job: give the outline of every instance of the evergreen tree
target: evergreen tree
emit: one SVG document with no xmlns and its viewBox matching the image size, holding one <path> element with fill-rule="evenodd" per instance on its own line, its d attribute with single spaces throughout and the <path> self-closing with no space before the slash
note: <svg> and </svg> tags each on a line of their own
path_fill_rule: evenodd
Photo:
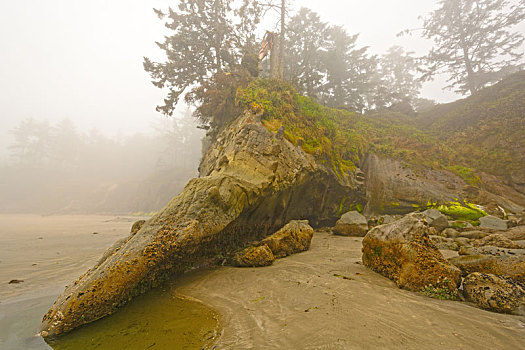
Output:
<svg viewBox="0 0 525 350">
<path fill-rule="evenodd" d="M 162 106 L 158 106 L 157 110 L 167 115 L 172 115 L 179 98 L 187 89 L 195 84 L 199 85 L 203 83 L 213 74 L 219 73 L 239 60 L 240 52 L 239 47 L 232 47 L 240 42 L 238 34 L 231 19 L 233 14 L 231 4 L 233 0 L 180 0 L 178 10 L 169 9 L 169 13 L 165 14 L 159 10 L 154 10 L 161 19 L 168 17 L 166 27 L 172 30 L 174 34 L 165 38 L 165 42 L 156 44 L 166 53 L 167 61 L 162 63 L 154 62 L 144 57 L 144 69 L 151 74 L 154 85 L 160 88 L 166 88 L 170 91 Z"/>
<path fill-rule="evenodd" d="M 285 78 L 291 82 L 301 94 L 317 98 L 320 93 L 325 75 L 323 64 L 323 51 L 326 46 L 326 40 L 325 40 L 327 25 L 321 21 L 318 14 L 306 8 L 301 8 L 299 12 L 289 21 L 287 33 L 287 53 L 285 61 Z"/>
<path fill-rule="evenodd" d="M 523 54 L 519 49 L 525 39 L 521 33 L 510 31 L 511 27 L 521 22 L 525 16 L 525 0 L 520 0 L 518 4 L 510 6 L 507 0 L 440 0 L 438 9 L 432 12 L 429 17 L 424 20 L 424 29 L 423 36 L 434 41 L 434 46 L 426 57 L 428 67 L 423 78 L 431 79 L 433 75 L 439 72 L 448 72 L 450 75 L 448 88 L 455 88 L 457 92 L 464 94 L 468 92 L 473 93 L 486 85 L 497 81 L 507 74 L 524 66 L 522 60 Z"/>
<path fill-rule="evenodd" d="M 399 46 L 393 46 L 378 60 L 377 77 L 374 83 L 373 102 L 375 109 L 382 109 L 401 102 L 405 102 L 409 104 L 418 96 L 422 83 L 416 76 L 418 69 L 418 63 L 411 53 L 405 52 L 403 48 Z"/>
<path fill-rule="evenodd" d="M 327 43 L 323 59 L 326 71 L 326 83 L 323 88 L 323 102 L 331 107 L 351 109 L 361 111 L 365 108 L 366 104 L 365 97 L 367 92 L 370 88 L 370 81 L 373 64 L 373 60 L 366 55 L 367 47 L 360 48 L 356 48 L 356 42 L 358 35 L 349 35 L 344 28 L 337 26 L 330 26 L 327 31 Z"/>
</svg>

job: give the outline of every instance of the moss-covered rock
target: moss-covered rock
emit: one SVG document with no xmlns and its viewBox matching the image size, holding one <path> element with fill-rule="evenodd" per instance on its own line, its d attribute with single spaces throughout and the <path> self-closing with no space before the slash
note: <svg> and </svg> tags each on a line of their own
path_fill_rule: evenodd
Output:
<svg viewBox="0 0 525 350">
<path fill-rule="evenodd" d="M 313 228 L 309 225 L 307 220 L 294 220 L 289 223 L 272 235 L 264 239 L 261 243 L 263 245 L 267 245 L 276 258 L 282 258 L 297 253 L 308 250 L 309 249 L 314 232 Z"/>
<path fill-rule="evenodd" d="M 445 290 L 450 296 L 457 296 L 461 273 L 459 269 L 447 262 L 428 236 L 428 226 L 422 214 L 409 214 L 402 219 L 390 224 L 379 226 L 369 231 L 363 240 L 363 263 L 373 270 L 393 280 L 399 287 L 414 291 L 423 291 L 431 287 Z"/>
<path fill-rule="evenodd" d="M 525 285 L 510 278 L 501 277 L 495 275 L 476 272 L 469 275 L 463 280 L 464 295 L 467 300 L 474 303 L 484 309 L 496 312 L 521 315 L 525 315 Z"/>
</svg>

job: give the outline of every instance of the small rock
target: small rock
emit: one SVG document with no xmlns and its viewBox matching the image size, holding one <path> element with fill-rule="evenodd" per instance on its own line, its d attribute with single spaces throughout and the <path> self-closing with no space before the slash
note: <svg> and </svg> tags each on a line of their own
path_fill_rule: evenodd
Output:
<svg viewBox="0 0 525 350">
<path fill-rule="evenodd" d="M 474 241 L 473 244 L 475 247 L 486 246 L 491 246 L 503 248 L 515 249 L 519 249 L 523 248 L 521 245 L 511 240 L 505 236 L 501 234 L 493 234 L 480 239 Z"/>
<path fill-rule="evenodd" d="M 438 249 L 443 250 L 456 250 L 456 252 L 459 248 L 459 246 L 454 240 L 454 239 L 444 237 L 436 235 L 431 235 L 430 237 L 433 242 Z"/>
<path fill-rule="evenodd" d="M 239 267 L 262 267 L 271 265 L 275 261 L 275 257 L 270 249 L 267 245 L 262 245 L 257 247 L 249 247 L 240 251 L 234 256 L 233 261 L 233 265 Z"/>
<path fill-rule="evenodd" d="M 486 216 L 479 219 L 481 228 L 487 228 L 497 230 L 505 230 L 508 228 L 507 221 L 493 216 Z"/>
<path fill-rule="evenodd" d="M 276 258 L 282 258 L 292 254 L 298 253 L 309 249 L 314 232 L 313 228 L 309 224 L 307 220 L 294 220 L 289 223 L 272 235 L 264 239 L 261 243 L 261 245 L 267 245 L 275 257 Z"/>
<path fill-rule="evenodd" d="M 434 227 L 439 231 L 441 231 L 450 226 L 447 217 L 444 215 L 439 211 L 435 209 L 429 209 L 423 212 L 425 216 L 430 227 Z"/>
<path fill-rule="evenodd" d="M 515 241 L 525 240 L 525 226 L 518 226 L 510 229 L 506 231 L 497 232 L 503 235 L 509 239 Z"/>
<path fill-rule="evenodd" d="M 525 249 L 513 249 L 503 248 L 492 246 L 483 246 L 481 247 L 461 247 L 459 251 L 459 255 L 481 255 L 504 256 L 516 256 L 521 255 L 525 256 Z"/>
<path fill-rule="evenodd" d="M 465 246 L 471 246 L 471 239 L 464 237 L 457 237 L 459 238 L 455 238 L 454 240 L 460 247 Z"/>
<path fill-rule="evenodd" d="M 498 276 L 492 274 L 476 273 L 472 273 L 463 280 L 464 295 L 467 300 L 472 302 L 484 309 L 496 312 L 521 315 L 525 315 L 525 285 L 511 279 Z"/>
<path fill-rule="evenodd" d="M 7 283 L 10 284 L 19 284 L 24 282 L 24 280 L 12 279 L 14 280 L 11 280 Z"/>
<path fill-rule="evenodd" d="M 98 235 L 100 233 L 96 232 L 92 232 L 93 235 Z"/>
<path fill-rule="evenodd" d="M 463 231 L 459 233 L 459 237 L 461 237 L 471 239 L 480 239 L 485 237 L 489 235 L 489 233 L 483 231 L 475 230 L 471 230 L 467 231 Z"/>
<path fill-rule="evenodd" d="M 459 232 L 453 228 L 446 228 L 440 233 L 443 235 L 448 238 L 453 238 L 453 239 L 458 237 L 459 236 Z"/>
<path fill-rule="evenodd" d="M 368 230 L 368 224 L 367 220 L 363 215 L 356 211 L 351 211 L 343 214 L 336 224 L 333 231 L 337 235 L 359 237 L 364 237 Z"/>
</svg>

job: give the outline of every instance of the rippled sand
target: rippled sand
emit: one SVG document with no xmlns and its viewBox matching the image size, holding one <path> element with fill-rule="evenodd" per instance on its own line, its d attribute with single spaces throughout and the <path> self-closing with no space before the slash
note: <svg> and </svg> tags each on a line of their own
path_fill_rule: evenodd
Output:
<svg viewBox="0 0 525 350">
<path fill-rule="evenodd" d="M 196 297 L 219 311 L 223 316 L 223 334 L 217 345 L 217 349 L 525 349 L 525 318 L 516 316 L 499 314 L 484 311 L 465 303 L 432 299 L 411 292 L 398 289 L 393 282 L 365 268 L 361 263 L 361 239 L 335 236 L 328 233 L 316 232 L 310 251 L 276 261 L 273 266 L 255 269 L 242 269 L 225 267 L 188 276 L 179 283 L 179 292 Z"/>
</svg>

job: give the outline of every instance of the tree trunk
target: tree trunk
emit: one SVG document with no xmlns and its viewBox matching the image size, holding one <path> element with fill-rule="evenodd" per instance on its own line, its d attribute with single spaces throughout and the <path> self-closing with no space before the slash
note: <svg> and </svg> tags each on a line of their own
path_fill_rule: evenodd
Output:
<svg viewBox="0 0 525 350">
<path fill-rule="evenodd" d="M 286 0 L 282 0 L 281 5 L 281 30 L 279 44 L 279 59 L 278 66 L 279 78 L 283 80 L 284 74 L 284 57 L 285 35 L 285 31 L 286 9 Z"/>
<path fill-rule="evenodd" d="M 270 78 L 273 79 L 279 79 L 280 77 L 280 68 L 279 59 L 280 59 L 279 55 L 280 51 L 279 49 L 280 45 L 280 40 L 276 39 L 275 37 L 273 46 L 270 52 Z"/>
</svg>

